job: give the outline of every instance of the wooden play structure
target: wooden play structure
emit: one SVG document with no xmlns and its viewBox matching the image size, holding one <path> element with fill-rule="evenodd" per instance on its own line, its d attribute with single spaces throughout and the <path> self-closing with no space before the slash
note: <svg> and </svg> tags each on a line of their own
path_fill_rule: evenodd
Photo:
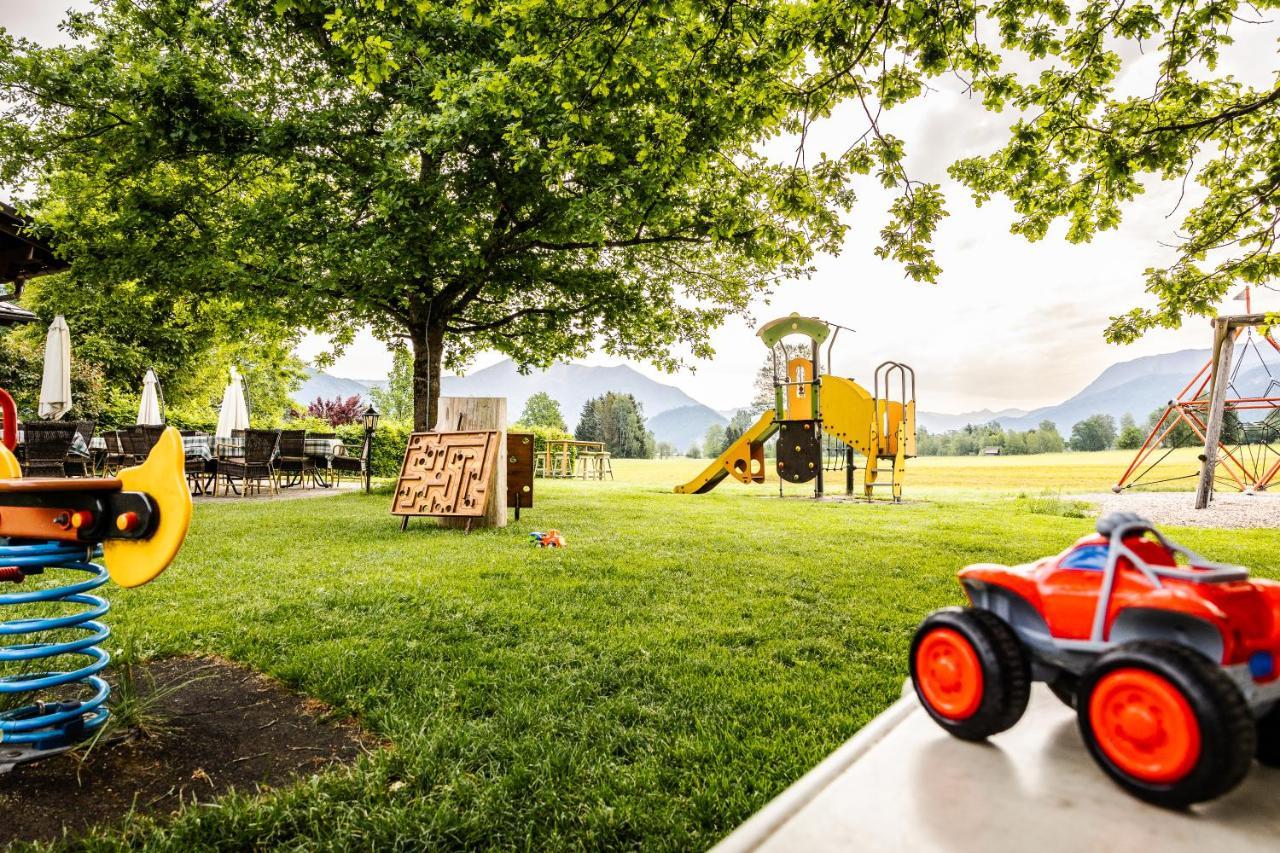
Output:
<svg viewBox="0 0 1280 853">
<path fill-rule="evenodd" d="M 506 527 L 508 508 L 514 508 L 517 520 L 521 509 L 533 506 L 534 464 L 534 435 L 506 432 L 506 398 L 442 397 L 435 431 L 414 433 L 410 435 L 390 513 L 402 518 L 401 528 L 406 530 L 410 517 L 435 517 L 442 526 L 481 527 Z"/>
<path fill-rule="evenodd" d="M 840 327 L 819 319 L 794 314 L 768 322 L 756 332 L 773 356 L 774 407 L 765 411 L 750 428 L 694 479 L 674 489 L 679 494 L 703 494 L 730 476 L 744 483 L 765 483 L 765 443 L 778 435 L 776 469 L 780 484 L 815 482 L 815 497 L 823 497 L 825 472 L 844 471 L 846 494 L 854 494 L 855 454 L 863 456 L 862 496 L 872 498 L 877 488 L 888 488 L 894 501 L 901 500 L 906 460 L 915 456 L 916 434 L 915 375 L 910 366 L 888 360 L 875 368 L 871 392 L 849 378 L 822 373 L 821 344 L 827 343 L 827 364 Z M 809 356 L 787 357 L 784 339 L 795 334 L 809 338 Z"/>
<path fill-rule="evenodd" d="M 1114 487 L 1115 492 L 1193 480 L 1197 483 L 1196 508 L 1206 508 L 1216 487 L 1249 492 L 1266 490 L 1280 474 L 1280 378 L 1272 373 L 1280 368 L 1280 346 L 1265 327 L 1266 315 L 1250 313 L 1215 317 L 1212 355 L 1166 408 Z M 1197 465 L 1178 470 L 1169 459 L 1174 449 L 1171 439 L 1180 424 L 1185 424 L 1203 447 Z M 1259 387 L 1246 387 L 1241 369 L 1248 367 L 1262 377 Z M 1223 430 L 1229 416 L 1234 422 L 1231 430 Z"/>
</svg>

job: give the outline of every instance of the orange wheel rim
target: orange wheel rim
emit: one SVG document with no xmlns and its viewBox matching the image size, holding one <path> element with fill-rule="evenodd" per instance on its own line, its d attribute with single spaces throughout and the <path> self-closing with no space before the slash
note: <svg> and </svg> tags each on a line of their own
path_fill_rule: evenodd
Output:
<svg viewBox="0 0 1280 853">
<path fill-rule="evenodd" d="M 983 674 L 978 656 L 971 643 L 961 633 L 949 628 L 938 628 L 928 633 L 921 642 L 916 653 L 916 680 L 926 702 L 939 715 L 952 720 L 963 720 L 973 715 L 981 703 L 983 691 Z"/>
<path fill-rule="evenodd" d="M 1108 673 L 1095 686 L 1089 704 L 1089 720 L 1096 742 L 1106 756 L 1122 771 L 1141 780 L 1158 783 L 1174 782 L 1185 777 L 1194 767 L 1199 759 L 1201 742 L 1198 720 L 1181 691 L 1162 676 L 1143 669 L 1125 668 Z"/>
</svg>

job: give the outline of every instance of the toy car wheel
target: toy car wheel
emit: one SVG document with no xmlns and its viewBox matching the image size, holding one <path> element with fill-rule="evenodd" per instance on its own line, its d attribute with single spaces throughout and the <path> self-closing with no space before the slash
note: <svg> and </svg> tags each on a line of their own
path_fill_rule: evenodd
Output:
<svg viewBox="0 0 1280 853">
<path fill-rule="evenodd" d="M 1030 667 L 1026 654 L 1012 629 L 1001 619 L 988 611 L 954 607 L 937 611 L 926 618 L 915 633 L 910 652 L 910 673 L 915 691 L 923 707 L 940 726 L 959 739 L 979 741 L 1009 728 L 1016 723 L 1026 709 L 1030 687 Z"/>
<path fill-rule="evenodd" d="M 1259 762 L 1269 767 L 1280 767 L 1280 703 L 1276 703 L 1263 717 L 1257 720 L 1256 729 L 1257 742 L 1255 755 Z"/>
<path fill-rule="evenodd" d="M 1083 675 L 1078 693 L 1078 726 L 1094 759 L 1112 779 L 1136 797 L 1159 806 L 1177 808 L 1219 797 L 1236 786 L 1247 774 L 1255 749 L 1254 721 L 1241 692 L 1220 667 L 1196 651 L 1170 642 L 1132 642 L 1106 653 Z"/>
</svg>

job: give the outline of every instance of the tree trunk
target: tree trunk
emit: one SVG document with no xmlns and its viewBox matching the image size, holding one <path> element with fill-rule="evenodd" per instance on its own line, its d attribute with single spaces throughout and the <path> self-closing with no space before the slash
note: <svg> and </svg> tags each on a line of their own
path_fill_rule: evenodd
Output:
<svg viewBox="0 0 1280 853">
<path fill-rule="evenodd" d="M 422 325 L 411 330 L 410 339 L 413 349 L 413 418 L 415 431 L 428 431 L 432 429 L 438 417 L 444 336 L 443 327 Z"/>
</svg>

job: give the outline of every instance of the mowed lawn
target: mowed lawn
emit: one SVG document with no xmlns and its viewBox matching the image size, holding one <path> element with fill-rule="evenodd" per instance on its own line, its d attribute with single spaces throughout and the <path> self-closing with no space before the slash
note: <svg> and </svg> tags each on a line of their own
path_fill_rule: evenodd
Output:
<svg viewBox="0 0 1280 853">
<path fill-rule="evenodd" d="M 971 560 L 1021 561 L 1059 550 L 1091 528 L 1090 521 L 1031 514 L 1013 494 L 1024 489 L 1100 490 L 1107 483 L 1068 465 L 1034 468 L 920 463 L 916 494 L 935 498 L 894 506 L 785 500 L 736 484 L 701 497 L 673 495 L 669 486 L 698 467 L 695 460 L 614 463 L 620 479 L 604 483 L 538 481 L 536 506 L 505 530 L 463 533 L 416 522 L 402 534 L 386 493 L 289 502 L 200 504 L 186 548 L 173 568 L 152 585 L 130 592 L 111 587 L 112 625 L 152 656 L 213 653 L 249 664 L 355 717 L 390 744 L 349 771 L 331 771 L 272 794 L 236 796 L 159 823 L 136 818 L 104 830 L 89 846 L 354 848 L 697 849 L 713 844 L 896 699 L 906 676 L 905 651 L 915 625 L 930 609 L 962 601 L 953 572 Z M 1274 576 L 1274 531 L 1175 531 L 1188 545 Z M 528 531 L 555 527 L 567 537 L 563 551 L 531 548 Z"/>
</svg>

